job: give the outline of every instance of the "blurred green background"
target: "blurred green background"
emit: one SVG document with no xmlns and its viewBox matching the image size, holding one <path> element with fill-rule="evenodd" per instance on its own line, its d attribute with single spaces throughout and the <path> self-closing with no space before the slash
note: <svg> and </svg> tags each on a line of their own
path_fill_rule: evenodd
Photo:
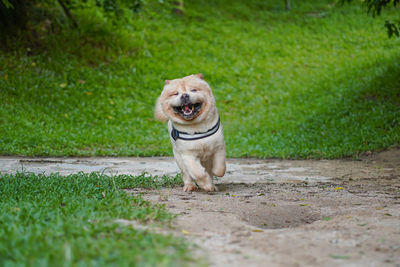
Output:
<svg viewBox="0 0 400 267">
<path fill-rule="evenodd" d="M 0 9 L 22 25 L 3 22 L 0 57 L 0 155 L 54 156 L 83 156 L 96 155 L 119 156 L 147 156 L 172 155 L 166 125 L 155 121 L 153 117 L 153 107 L 166 79 L 173 79 L 196 73 L 203 73 L 213 90 L 221 117 L 229 157 L 328 158 L 355 156 L 365 151 L 378 150 L 396 146 L 400 143 L 400 39 L 387 37 L 384 21 L 398 17 L 399 9 L 389 8 L 373 19 L 358 1 L 343 5 L 334 0 L 314 1 L 291 1 L 291 10 L 286 12 L 284 1 L 271 1 L 185 0 L 182 8 L 171 1 L 93 1 L 63 1 L 71 14 L 70 18 L 58 1 L 31 1 L 25 5 L 24 22 L 3 5 Z M 22 1 L 8 1 L 17 5 Z"/>
</svg>

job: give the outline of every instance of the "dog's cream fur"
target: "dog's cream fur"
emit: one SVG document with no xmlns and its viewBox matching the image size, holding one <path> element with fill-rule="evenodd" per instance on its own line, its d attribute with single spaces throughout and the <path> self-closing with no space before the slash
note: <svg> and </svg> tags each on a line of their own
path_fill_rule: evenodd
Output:
<svg viewBox="0 0 400 267">
<path fill-rule="evenodd" d="M 197 74 L 178 79 L 165 81 L 165 85 L 161 94 L 157 101 L 155 108 L 155 116 L 159 121 L 168 122 L 169 135 L 173 127 L 179 131 L 185 132 L 191 134 L 201 132 L 205 132 L 212 128 L 218 121 L 219 117 L 214 98 L 209 85 L 203 78 L 203 74 Z M 183 191 L 190 192 L 196 190 L 195 180 L 200 188 L 206 191 L 213 191 L 217 190 L 213 183 L 213 175 L 220 177 L 224 176 L 226 168 L 225 158 L 226 156 L 222 126 L 221 124 L 218 130 L 214 135 L 198 140 L 184 140 L 178 139 L 175 141 L 170 135 L 174 156 L 181 171 L 184 184 Z M 188 95 L 191 103 L 201 103 L 201 107 L 194 117 L 186 120 L 183 115 L 178 113 L 174 108 L 182 105 L 183 94 Z"/>
</svg>

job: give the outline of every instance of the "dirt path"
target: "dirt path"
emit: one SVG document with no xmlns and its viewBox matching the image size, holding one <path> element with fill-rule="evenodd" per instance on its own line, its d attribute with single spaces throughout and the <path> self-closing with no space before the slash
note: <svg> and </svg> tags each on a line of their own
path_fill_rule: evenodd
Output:
<svg viewBox="0 0 400 267">
<path fill-rule="evenodd" d="M 135 194 L 139 193 L 152 202 L 165 204 L 170 211 L 179 215 L 173 224 L 175 234 L 184 236 L 197 245 L 197 256 L 207 259 L 214 266 L 400 266 L 400 148 L 364 157 L 358 161 L 348 160 L 294 161 L 239 159 L 229 160 L 227 176 L 217 181 L 220 191 L 216 193 L 197 192 L 190 194 L 182 192 L 180 188 L 156 190 L 130 190 Z M 26 171 L 41 172 L 52 172 L 57 171 L 63 174 L 80 171 L 94 171 L 138 174 L 144 171 L 154 174 L 175 174 L 177 169 L 171 158 L 147 158 L 143 159 L 127 158 L 95 158 L 35 159 L 0 157 L 0 172 L 14 172 L 22 168 Z"/>
<path fill-rule="evenodd" d="M 282 166 L 283 162 L 274 160 L 270 161 L 237 160 L 237 162 L 250 165 L 248 171 L 269 175 L 267 179 L 254 179 L 242 176 L 230 181 L 222 179 L 219 183 L 219 192 L 211 194 L 201 193 L 187 194 L 178 189 L 155 191 L 141 191 L 148 200 L 158 203 L 164 203 L 173 213 L 180 214 L 174 224 L 175 230 L 195 242 L 213 266 L 400 266 L 400 150 L 393 150 L 356 161 L 339 160 L 331 161 L 286 161 L 287 166 Z M 283 179 L 279 176 L 283 171 L 288 179 Z M 233 171 L 230 175 L 239 175 Z M 279 175 L 274 180 L 274 173 Z"/>
</svg>

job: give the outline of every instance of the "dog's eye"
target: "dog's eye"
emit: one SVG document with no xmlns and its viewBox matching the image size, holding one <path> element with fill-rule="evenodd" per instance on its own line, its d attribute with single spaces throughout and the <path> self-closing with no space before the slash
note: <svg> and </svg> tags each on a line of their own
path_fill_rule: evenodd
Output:
<svg viewBox="0 0 400 267">
<path fill-rule="evenodd" d="M 176 92 L 174 93 L 172 93 L 171 96 L 176 96 L 180 93 Z"/>
<path fill-rule="evenodd" d="M 197 90 L 195 89 L 191 89 L 191 92 L 197 92 Z"/>
</svg>

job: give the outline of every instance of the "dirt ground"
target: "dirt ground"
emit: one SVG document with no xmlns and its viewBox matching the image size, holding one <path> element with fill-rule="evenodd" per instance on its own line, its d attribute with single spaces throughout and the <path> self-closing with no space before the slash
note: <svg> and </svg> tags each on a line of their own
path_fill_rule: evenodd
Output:
<svg viewBox="0 0 400 267">
<path fill-rule="evenodd" d="M 131 193 L 143 193 L 144 197 L 152 202 L 165 204 L 170 211 L 178 215 L 173 225 L 176 233 L 197 244 L 198 256 L 208 259 L 212 266 L 400 266 L 400 149 L 395 149 L 363 157 L 360 160 L 288 161 L 286 167 L 295 171 L 301 169 L 304 179 L 275 180 L 271 179 L 247 182 L 221 178 L 217 183 L 220 191 L 215 193 L 196 192 L 191 194 L 182 192 L 180 188 L 157 190 L 137 190 Z M 283 162 L 276 160 L 261 161 L 241 159 L 236 161 L 257 165 L 261 173 L 271 171 L 270 167 Z M 234 174 L 228 172 L 227 177 Z M 275 168 L 274 172 L 280 171 Z"/>
<path fill-rule="evenodd" d="M 171 212 L 177 215 L 169 232 L 183 237 L 193 244 L 196 255 L 203 262 L 207 262 L 214 266 L 400 266 L 400 148 L 366 155 L 357 160 L 284 160 L 228 159 L 228 173 L 216 182 L 220 192 L 212 193 L 199 192 L 184 193 L 181 188 L 154 190 L 135 189 L 128 192 L 135 194 L 142 194 L 144 198 L 156 203 L 164 204 Z M 10 173 L 22 170 L 30 172 L 43 173 L 58 172 L 65 175 L 79 171 L 90 172 L 95 171 L 111 174 L 139 174 L 145 171 L 154 175 L 176 174 L 178 170 L 172 158 L 28 158 L 0 157 L 0 172 Z M 136 227 L 149 228 L 129 221 Z M 161 229 L 152 228 L 155 232 Z"/>
</svg>

